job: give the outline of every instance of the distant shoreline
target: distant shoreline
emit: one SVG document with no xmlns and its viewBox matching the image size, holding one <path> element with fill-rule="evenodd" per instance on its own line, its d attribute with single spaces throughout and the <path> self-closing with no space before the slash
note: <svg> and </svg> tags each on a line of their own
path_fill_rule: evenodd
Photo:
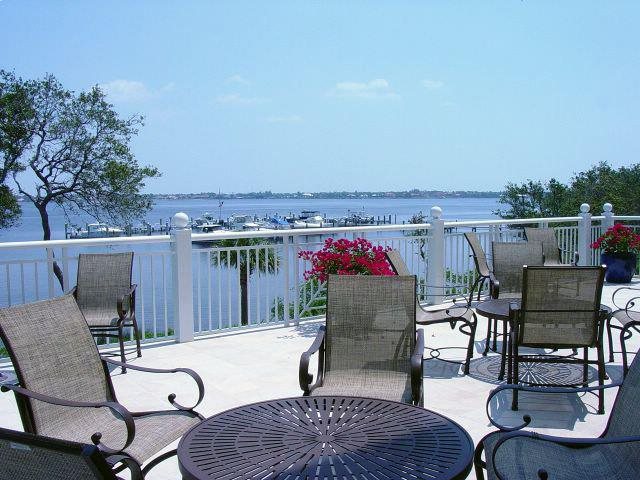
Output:
<svg viewBox="0 0 640 480">
<path fill-rule="evenodd" d="M 450 198 L 498 198 L 502 192 L 486 191 L 431 191 L 412 190 L 406 191 L 366 192 L 355 191 L 351 192 L 306 192 L 284 193 L 274 193 L 269 191 L 261 192 L 235 193 L 216 193 L 212 192 L 194 193 L 156 194 L 149 194 L 153 199 L 215 199 L 219 200 L 232 199 L 397 199 L 427 199 Z"/>
</svg>

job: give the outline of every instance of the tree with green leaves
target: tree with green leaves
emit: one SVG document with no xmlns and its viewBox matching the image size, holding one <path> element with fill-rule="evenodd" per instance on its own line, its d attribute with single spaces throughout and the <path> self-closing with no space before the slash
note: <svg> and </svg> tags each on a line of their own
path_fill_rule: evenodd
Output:
<svg viewBox="0 0 640 480">
<path fill-rule="evenodd" d="M 227 239 L 216 241 L 214 245 L 218 248 L 211 253 L 211 259 L 213 264 L 221 267 L 236 268 L 239 274 L 240 292 L 241 325 L 248 325 L 248 296 L 249 278 L 256 271 L 273 274 L 279 270 L 280 260 L 276 250 L 266 238 L 241 238 L 239 239 Z"/>
<path fill-rule="evenodd" d="M 40 216 L 44 240 L 51 240 L 51 227 L 49 219 L 49 207 L 54 204 L 62 207 L 66 215 L 85 213 L 99 221 L 105 221 L 116 224 L 127 224 L 149 211 L 152 205 L 150 196 L 141 193 L 147 179 L 159 176 L 158 169 L 139 165 L 129 147 L 132 136 L 136 135 L 144 119 L 137 114 L 123 120 L 107 101 L 103 92 L 96 86 L 85 92 L 76 93 L 65 89 L 52 74 L 37 80 L 23 80 L 6 71 L 0 71 L 0 89 L 2 100 L 14 104 L 21 103 L 24 113 L 12 126 L 10 118 L 1 118 L 9 134 L 3 136 L 1 146 L 5 170 L 10 172 L 19 193 L 34 205 Z M 62 285 L 62 272 L 56 263 L 54 270 Z M 16 98 L 7 97 L 7 92 Z"/>
</svg>

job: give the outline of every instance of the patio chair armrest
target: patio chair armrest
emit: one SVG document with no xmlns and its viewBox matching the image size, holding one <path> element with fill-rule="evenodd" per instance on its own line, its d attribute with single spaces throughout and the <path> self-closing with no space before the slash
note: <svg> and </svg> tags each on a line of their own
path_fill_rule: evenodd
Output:
<svg viewBox="0 0 640 480">
<path fill-rule="evenodd" d="M 523 424 L 513 427 L 507 427 L 496 422 L 491 416 L 489 410 L 489 406 L 494 396 L 505 390 L 513 390 L 529 392 L 546 393 L 584 393 L 616 387 L 620 387 L 623 382 L 616 382 L 607 385 L 575 388 L 571 387 L 537 387 L 524 385 L 510 384 L 501 385 L 491 391 L 487 399 L 485 407 L 487 416 L 491 424 L 502 431 L 508 432 L 522 429 L 528 425 L 531 421 L 530 415 L 523 415 Z"/>
<path fill-rule="evenodd" d="M 324 326 L 320 326 L 315 339 L 309 349 L 301 354 L 299 368 L 299 384 L 305 395 L 308 395 L 313 389 L 322 384 L 324 365 L 324 346 L 326 327 Z M 316 382 L 312 384 L 313 379 L 313 375 L 309 374 L 309 364 L 311 356 L 317 352 L 319 354 L 318 363 L 318 370 Z"/>
<path fill-rule="evenodd" d="M 422 397 L 423 381 L 423 355 L 425 346 L 424 337 L 424 332 L 421 328 L 416 331 L 416 342 L 414 350 L 410 360 L 411 366 L 411 376 L 412 396 L 412 400 L 415 405 L 419 405 Z"/>
<path fill-rule="evenodd" d="M 640 288 L 636 287 L 630 287 L 626 286 L 622 287 L 616 289 L 613 293 L 611 298 L 614 305 L 618 310 L 623 310 L 627 311 L 632 308 L 636 306 L 637 301 L 640 297 L 640 294 L 635 296 L 628 300 L 626 302 L 624 306 L 620 305 L 616 302 L 616 297 L 618 292 L 626 290 L 640 292 Z"/>
<path fill-rule="evenodd" d="M 583 448 L 595 445 L 640 442 L 640 435 L 636 435 L 620 437 L 609 437 L 587 438 L 574 437 L 572 438 L 553 436 L 530 431 L 518 431 L 505 434 L 495 443 L 492 454 L 492 462 L 497 478 L 501 480 L 505 480 L 498 469 L 498 465 L 495 461 L 498 450 L 504 443 L 514 438 L 520 438 L 524 437 L 553 443 L 567 447 L 574 448 Z M 548 478 L 543 474 L 548 473 L 542 468 L 538 470 L 539 478 Z"/>
<path fill-rule="evenodd" d="M 137 286 L 136 284 L 132 284 L 128 292 L 123 295 L 122 297 L 117 300 L 117 309 L 118 315 L 120 319 L 124 318 L 127 314 L 127 313 L 132 314 L 135 310 L 135 293 Z M 124 307 L 126 301 L 127 308 Z"/>
<path fill-rule="evenodd" d="M 489 275 L 490 285 L 490 297 L 494 299 L 500 298 L 499 297 L 499 292 L 500 284 L 499 282 L 492 273 Z"/>
<path fill-rule="evenodd" d="M 149 373 L 185 373 L 191 377 L 195 382 L 198 388 L 198 398 L 195 404 L 190 407 L 186 407 L 176 402 L 175 403 L 176 394 L 172 393 L 168 395 L 168 400 L 176 409 L 186 411 L 191 411 L 199 405 L 203 399 L 204 395 L 204 385 L 202 379 L 194 370 L 187 368 L 183 368 L 163 369 L 144 367 L 114 360 L 110 358 L 106 358 L 102 357 L 103 362 L 134 370 Z"/>
<path fill-rule="evenodd" d="M 102 451 L 109 454 L 115 454 L 127 448 L 133 440 L 135 435 L 135 425 L 132 414 L 121 404 L 114 402 L 83 402 L 63 399 L 32 391 L 17 385 L 5 384 L 0 387 L 2 392 L 12 391 L 17 395 L 27 397 L 50 404 L 68 407 L 85 408 L 108 408 L 114 412 L 125 424 L 127 435 L 124 445 L 118 449 L 114 449 L 107 446 L 101 442 L 102 433 L 96 431 L 91 437 L 91 441 Z"/>
</svg>

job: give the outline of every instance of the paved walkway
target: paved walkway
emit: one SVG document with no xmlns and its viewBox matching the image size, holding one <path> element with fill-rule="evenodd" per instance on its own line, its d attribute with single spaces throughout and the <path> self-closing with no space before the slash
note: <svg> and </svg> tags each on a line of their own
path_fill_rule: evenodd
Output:
<svg viewBox="0 0 640 480">
<path fill-rule="evenodd" d="M 135 364 L 163 368 L 179 366 L 192 368 L 202 376 L 206 389 L 205 399 L 198 410 L 206 416 L 246 403 L 301 394 L 298 384 L 298 365 L 300 354 L 309 347 L 321 322 L 316 320 L 292 327 L 274 327 L 215 335 L 185 344 L 174 343 L 146 345 L 141 359 L 132 359 Z M 480 316 L 470 376 L 462 376 L 460 366 L 438 360 L 427 360 L 424 364 L 425 407 L 450 417 L 462 425 L 476 442 L 491 429 L 485 413 L 485 405 L 488 394 L 497 384 L 498 355 L 492 353 L 482 358 L 486 321 Z M 609 389 L 606 395 L 606 415 L 596 415 L 597 398 L 592 395 L 521 395 L 520 412 L 512 412 L 509 407 L 509 397 L 500 398 L 489 407 L 501 423 L 518 423 L 524 413 L 529 413 L 533 417 L 532 427 L 542 432 L 571 436 L 598 436 L 605 426 L 617 389 Z M 177 401 L 184 404 L 194 400 L 196 391 L 185 376 L 148 374 L 131 371 L 124 375 L 115 370 L 113 381 L 119 400 L 131 410 L 145 410 L 168 407 L 166 396 L 173 392 L 178 394 Z M 464 346 L 466 337 L 451 329 L 447 323 L 425 329 L 426 345 L 443 346 Z M 12 394 L 0 394 L 0 424 L 4 427 L 22 429 Z M 180 478 L 175 458 L 165 462 L 151 472 L 149 479 L 173 479 Z M 621 378 L 621 355 L 616 355 L 615 362 L 606 364 L 611 381 Z M 640 334 L 630 341 L 631 352 L 640 348 Z M 615 286 L 606 286 L 603 296 L 607 305 Z M 443 355 L 462 357 L 461 350 L 443 350 Z M 476 478 L 472 472 L 469 478 Z M 640 288 L 640 278 L 636 283 Z"/>
</svg>

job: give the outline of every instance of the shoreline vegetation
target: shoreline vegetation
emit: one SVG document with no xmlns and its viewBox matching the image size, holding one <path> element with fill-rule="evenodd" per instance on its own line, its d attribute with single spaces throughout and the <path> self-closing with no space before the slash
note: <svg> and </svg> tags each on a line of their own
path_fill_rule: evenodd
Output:
<svg viewBox="0 0 640 480">
<path fill-rule="evenodd" d="M 213 192 L 191 193 L 157 194 L 149 194 L 152 199 L 216 199 L 220 200 L 231 199 L 352 199 L 358 199 L 367 198 L 371 199 L 418 198 L 499 198 L 502 192 L 488 191 L 456 191 L 422 190 L 414 189 L 406 191 L 343 191 L 321 192 L 302 192 L 280 193 L 268 191 L 241 193 L 217 193 Z"/>
</svg>

